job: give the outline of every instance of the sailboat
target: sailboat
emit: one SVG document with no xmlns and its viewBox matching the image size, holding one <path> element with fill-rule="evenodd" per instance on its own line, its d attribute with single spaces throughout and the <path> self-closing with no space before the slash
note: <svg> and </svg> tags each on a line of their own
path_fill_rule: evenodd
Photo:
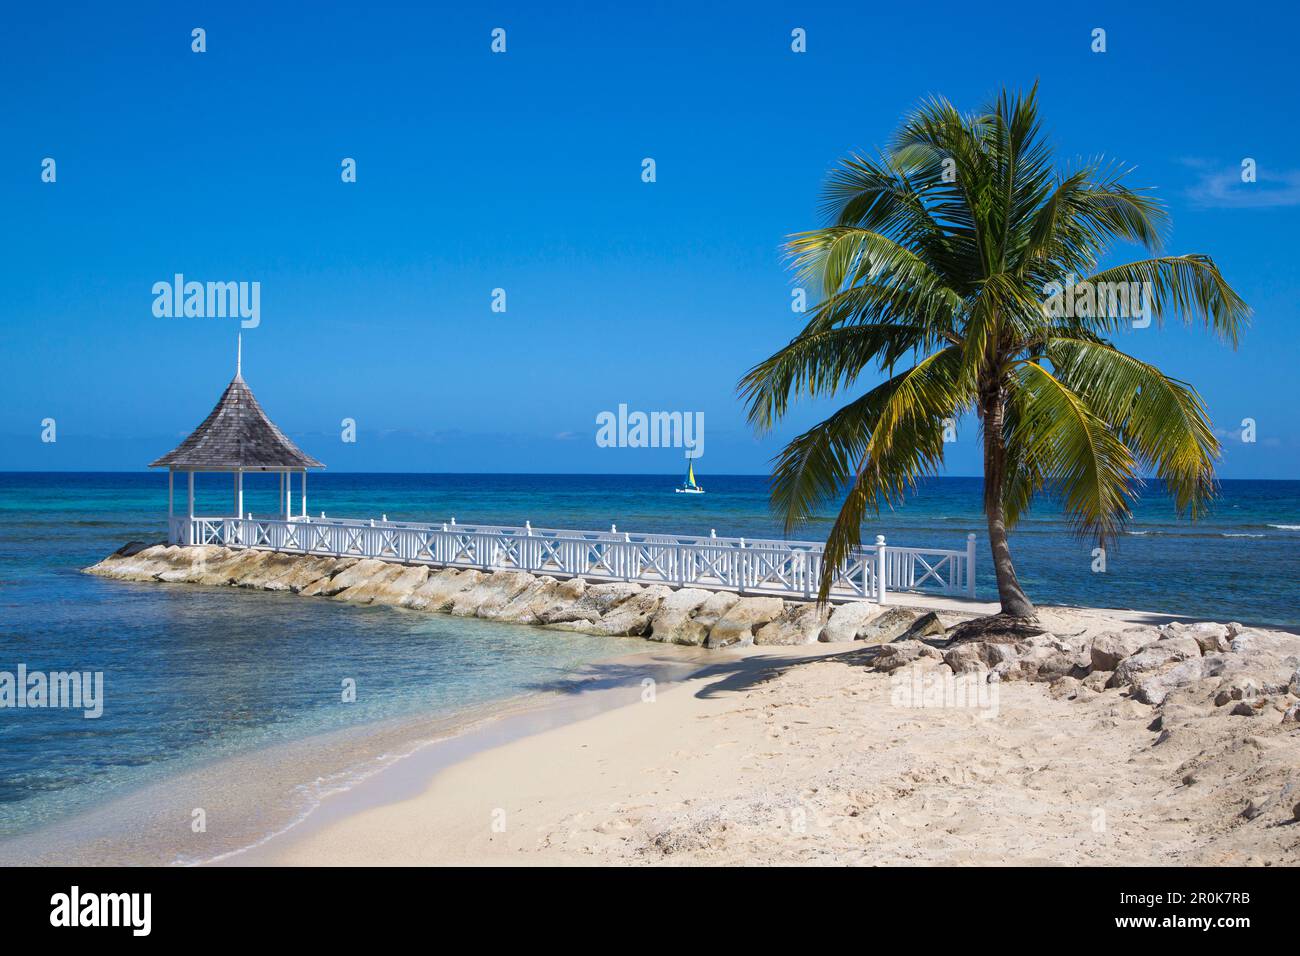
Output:
<svg viewBox="0 0 1300 956">
<path fill-rule="evenodd" d="M 690 459 L 688 467 L 688 474 L 685 483 L 681 486 L 675 489 L 676 493 L 695 494 L 704 494 L 706 490 L 699 486 L 696 482 L 693 469 L 693 459 Z"/>
</svg>

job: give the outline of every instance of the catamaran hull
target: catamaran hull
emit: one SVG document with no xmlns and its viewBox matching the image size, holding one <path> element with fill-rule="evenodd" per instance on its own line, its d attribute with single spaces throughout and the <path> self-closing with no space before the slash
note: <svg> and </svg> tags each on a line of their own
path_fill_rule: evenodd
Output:
<svg viewBox="0 0 1300 956">
<path fill-rule="evenodd" d="M 674 491 L 679 494 L 704 494 L 705 492 L 703 488 L 691 489 L 687 489 L 679 488 Z"/>
</svg>

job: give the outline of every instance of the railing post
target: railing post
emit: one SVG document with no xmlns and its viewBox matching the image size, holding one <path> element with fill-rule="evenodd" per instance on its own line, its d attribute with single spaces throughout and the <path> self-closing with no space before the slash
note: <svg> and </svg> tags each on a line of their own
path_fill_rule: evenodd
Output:
<svg viewBox="0 0 1300 956">
<path fill-rule="evenodd" d="M 738 575 L 739 581 L 738 592 L 744 594 L 748 576 L 747 571 L 745 549 L 745 541 L 743 537 L 739 539 Z"/>
<path fill-rule="evenodd" d="M 876 539 L 877 563 L 877 595 L 878 603 L 885 604 L 887 594 L 886 571 L 886 538 L 882 535 L 877 535 Z"/>
<path fill-rule="evenodd" d="M 967 596 L 972 599 L 975 598 L 975 563 L 976 535 L 970 532 L 967 539 L 966 576 L 967 576 L 966 587 Z"/>
</svg>

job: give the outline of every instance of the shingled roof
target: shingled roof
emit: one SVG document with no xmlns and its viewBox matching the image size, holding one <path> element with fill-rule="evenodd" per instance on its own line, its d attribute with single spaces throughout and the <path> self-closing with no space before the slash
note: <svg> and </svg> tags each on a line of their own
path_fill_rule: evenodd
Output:
<svg viewBox="0 0 1300 956">
<path fill-rule="evenodd" d="M 323 468 L 323 464 L 300 450 L 267 416 L 238 372 L 210 414 L 176 449 L 152 462 L 149 467 L 168 467 L 176 469 L 240 469 Z"/>
</svg>

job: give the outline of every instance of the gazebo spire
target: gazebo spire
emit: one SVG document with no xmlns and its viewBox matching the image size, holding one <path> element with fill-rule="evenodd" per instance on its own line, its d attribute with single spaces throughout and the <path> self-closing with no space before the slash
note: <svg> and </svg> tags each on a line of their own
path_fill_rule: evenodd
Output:
<svg viewBox="0 0 1300 956">
<path fill-rule="evenodd" d="M 236 371 L 235 378 L 238 379 L 242 378 L 241 368 L 242 364 L 242 333 L 237 333 L 237 350 Z"/>
</svg>

